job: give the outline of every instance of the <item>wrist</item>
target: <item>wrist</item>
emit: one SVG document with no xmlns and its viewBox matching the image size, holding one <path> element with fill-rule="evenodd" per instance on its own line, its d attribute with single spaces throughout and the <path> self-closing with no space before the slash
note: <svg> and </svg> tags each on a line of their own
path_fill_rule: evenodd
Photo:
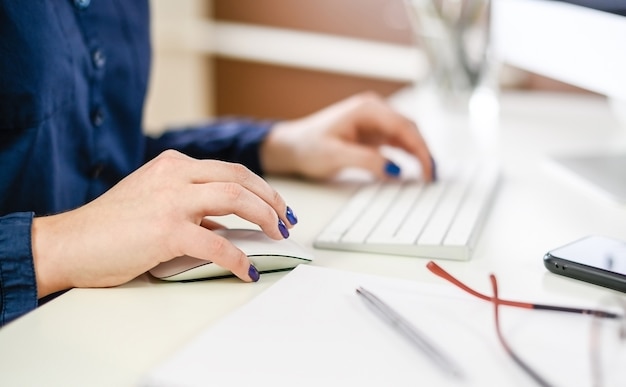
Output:
<svg viewBox="0 0 626 387">
<path fill-rule="evenodd" d="M 54 215 L 56 216 L 39 217 L 33 218 L 32 231 L 32 251 L 37 287 L 37 291 L 38 299 L 59 291 L 68 289 L 72 287 L 70 282 L 63 273 L 63 261 L 61 253 L 64 249 L 65 245 L 62 234 L 57 232 L 58 224 L 57 217 L 63 215 Z"/>
<path fill-rule="evenodd" d="M 292 175 L 298 173 L 297 159 L 295 156 L 295 148 L 291 142 L 292 133 L 295 128 L 293 124 L 289 121 L 275 123 L 262 143 L 260 149 L 261 166 L 266 174 L 285 175 Z"/>
</svg>

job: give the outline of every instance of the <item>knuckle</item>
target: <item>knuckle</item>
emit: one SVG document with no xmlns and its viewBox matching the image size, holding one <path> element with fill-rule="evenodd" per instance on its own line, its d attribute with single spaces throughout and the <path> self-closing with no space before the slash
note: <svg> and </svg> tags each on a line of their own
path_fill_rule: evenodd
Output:
<svg viewBox="0 0 626 387">
<path fill-rule="evenodd" d="M 227 251 L 228 247 L 227 245 L 228 241 L 224 238 L 220 237 L 217 237 L 212 240 L 211 245 L 210 247 L 212 251 L 214 256 L 223 256 L 226 251 Z"/>
<path fill-rule="evenodd" d="M 271 200 L 274 205 L 281 206 L 281 207 L 285 205 L 284 201 L 282 197 L 277 191 L 273 190 L 272 196 Z"/>
<path fill-rule="evenodd" d="M 264 215 L 262 219 L 268 222 L 268 224 L 272 218 L 276 221 L 277 221 L 277 215 L 275 210 L 270 206 L 269 205 L 265 205 L 263 209 L 262 208 Z"/>
<path fill-rule="evenodd" d="M 155 158 L 153 165 L 156 170 L 161 171 L 168 170 L 176 166 L 176 165 L 180 159 L 179 155 L 180 155 L 178 151 L 172 150 L 165 150 Z"/>
<path fill-rule="evenodd" d="M 235 257 L 234 262 L 233 260 L 235 270 L 239 269 L 243 271 L 243 270 L 249 266 L 247 256 L 242 252 Z"/>
<path fill-rule="evenodd" d="M 231 182 L 227 182 L 223 184 L 225 185 L 223 190 L 225 194 L 226 194 L 230 201 L 234 201 L 235 202 L 239 200 L 242 196 L 244 191 L 242 186 L 236 183 Z"/>
<path fill-rule="evenodd" d="M 240 181 L 243 182 L 247 181 L 250 177 L 251 171 L 250 173 L 249 169 L 241 164 L 239 164 L 233 163 L 235 164 L 231 164 L 232 173 L 236 181 Z"/>
<path fill-rule="evenodd" d="M 368 105 L 377 104 L 381 102 L 382 100 L 380 96 L 376 93 L 372 91 L 365 91 L 356 95 L 356 98 L 360 105 Z"/>
<path fill-rule="evenodd" d="M 164 158 L 178 158 L 180 154 L 181 153 L 177 151 L 172 149 L 167 149 L 160 154 L 159 157 Z"/>
<path fill-rule="evenodd" d="M 231 248 L 233 247 L 227 239 L 222 237 L 216 237 L 211 242 L 212 257 L 220 257 L 219 261 L 222 266 L 234 272 L 245 272 L 247 267 L 249 266 L 249 262 L 247 256 L 240 250 L 236 248 Z"/>
</svg>

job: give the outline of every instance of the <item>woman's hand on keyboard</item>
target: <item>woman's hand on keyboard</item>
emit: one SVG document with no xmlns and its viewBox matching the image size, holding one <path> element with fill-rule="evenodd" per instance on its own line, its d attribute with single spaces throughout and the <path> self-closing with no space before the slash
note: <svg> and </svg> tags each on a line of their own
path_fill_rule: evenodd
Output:
<svg viewBox="0 0 626 387">
<path fill-rule="evenodd" d="M 261 147 L 261 161 L 266 174 L 292 174 L 314 179 L 330 179 L 345 168 L 360 168 L 368 171 L 378 178 L 398 177 L 400 170 L 381 153 L 380 147 L 385 145 L 402 149 L 417 158 L 420 162 L 425 180 L 430 181 L 434 176 L 434 163 L 429 149 L 414 122 L 392 109 L 382 98 L 372 93 L 362 93 L 341 101 L 302 119 L 282 122 L 275 125 Z"/>
</svg>

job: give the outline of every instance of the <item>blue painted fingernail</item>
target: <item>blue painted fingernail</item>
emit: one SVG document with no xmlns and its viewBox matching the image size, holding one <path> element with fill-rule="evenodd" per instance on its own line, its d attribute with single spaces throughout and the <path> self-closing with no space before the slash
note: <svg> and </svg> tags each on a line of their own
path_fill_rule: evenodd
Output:
<svg viewBox="0 0 626 387">
<path fill-rule="evenodd" d="M 278 228 L 280 232 L 285 239 L 289 237 L 289 232 L 284 222 L 280 219 L 279 218 L 278 224 Z"/>
<path fill-rule="evenodd" d="M 288 221 L 289 221 L 291 225 L 295 225 L 298 223 L 298 219 L 290 207 L 287 207 L 286 213 L 286 217 Z"/>
<path fill-rule="evenodd" d="M 387 161 L 386 165 L 385 166 L 385 173 L 390 176 L 393 177 L 397 177 L 399 176 L 401 171 L 400 167 L 391 161 Z"/>
<path fill-rule="evenodd" d="M 434 160 L 431 155 L 431 157 L 430 157 L 432 168 L 432 173 L 431 175 L 432 181 L 437 181 L 437 169 L 436 164 Z"/>
<path fill-rule="evenodd" d="M 257 282 L 259 280 L 260 276 L 260 275 L 258 271 L 255 266 L 251 264 L 249 268 L 248 274 L 250 278 L 253 282 Z"/>
</svg>

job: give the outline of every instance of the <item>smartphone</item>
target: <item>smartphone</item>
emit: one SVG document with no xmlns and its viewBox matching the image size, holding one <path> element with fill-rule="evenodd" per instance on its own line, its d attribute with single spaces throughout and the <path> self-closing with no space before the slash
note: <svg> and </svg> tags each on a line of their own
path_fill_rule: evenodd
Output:
<svg viewBox="0 0 626 387">
<path fill-rule="evenodd" d="M 626 242 L 621 240 L 602 236 L 591 235 L 575 241 L 547 252 L 544 256 L 544 264 L 550 272 L 620 291 L 626 293 Z"/>
</svg>

